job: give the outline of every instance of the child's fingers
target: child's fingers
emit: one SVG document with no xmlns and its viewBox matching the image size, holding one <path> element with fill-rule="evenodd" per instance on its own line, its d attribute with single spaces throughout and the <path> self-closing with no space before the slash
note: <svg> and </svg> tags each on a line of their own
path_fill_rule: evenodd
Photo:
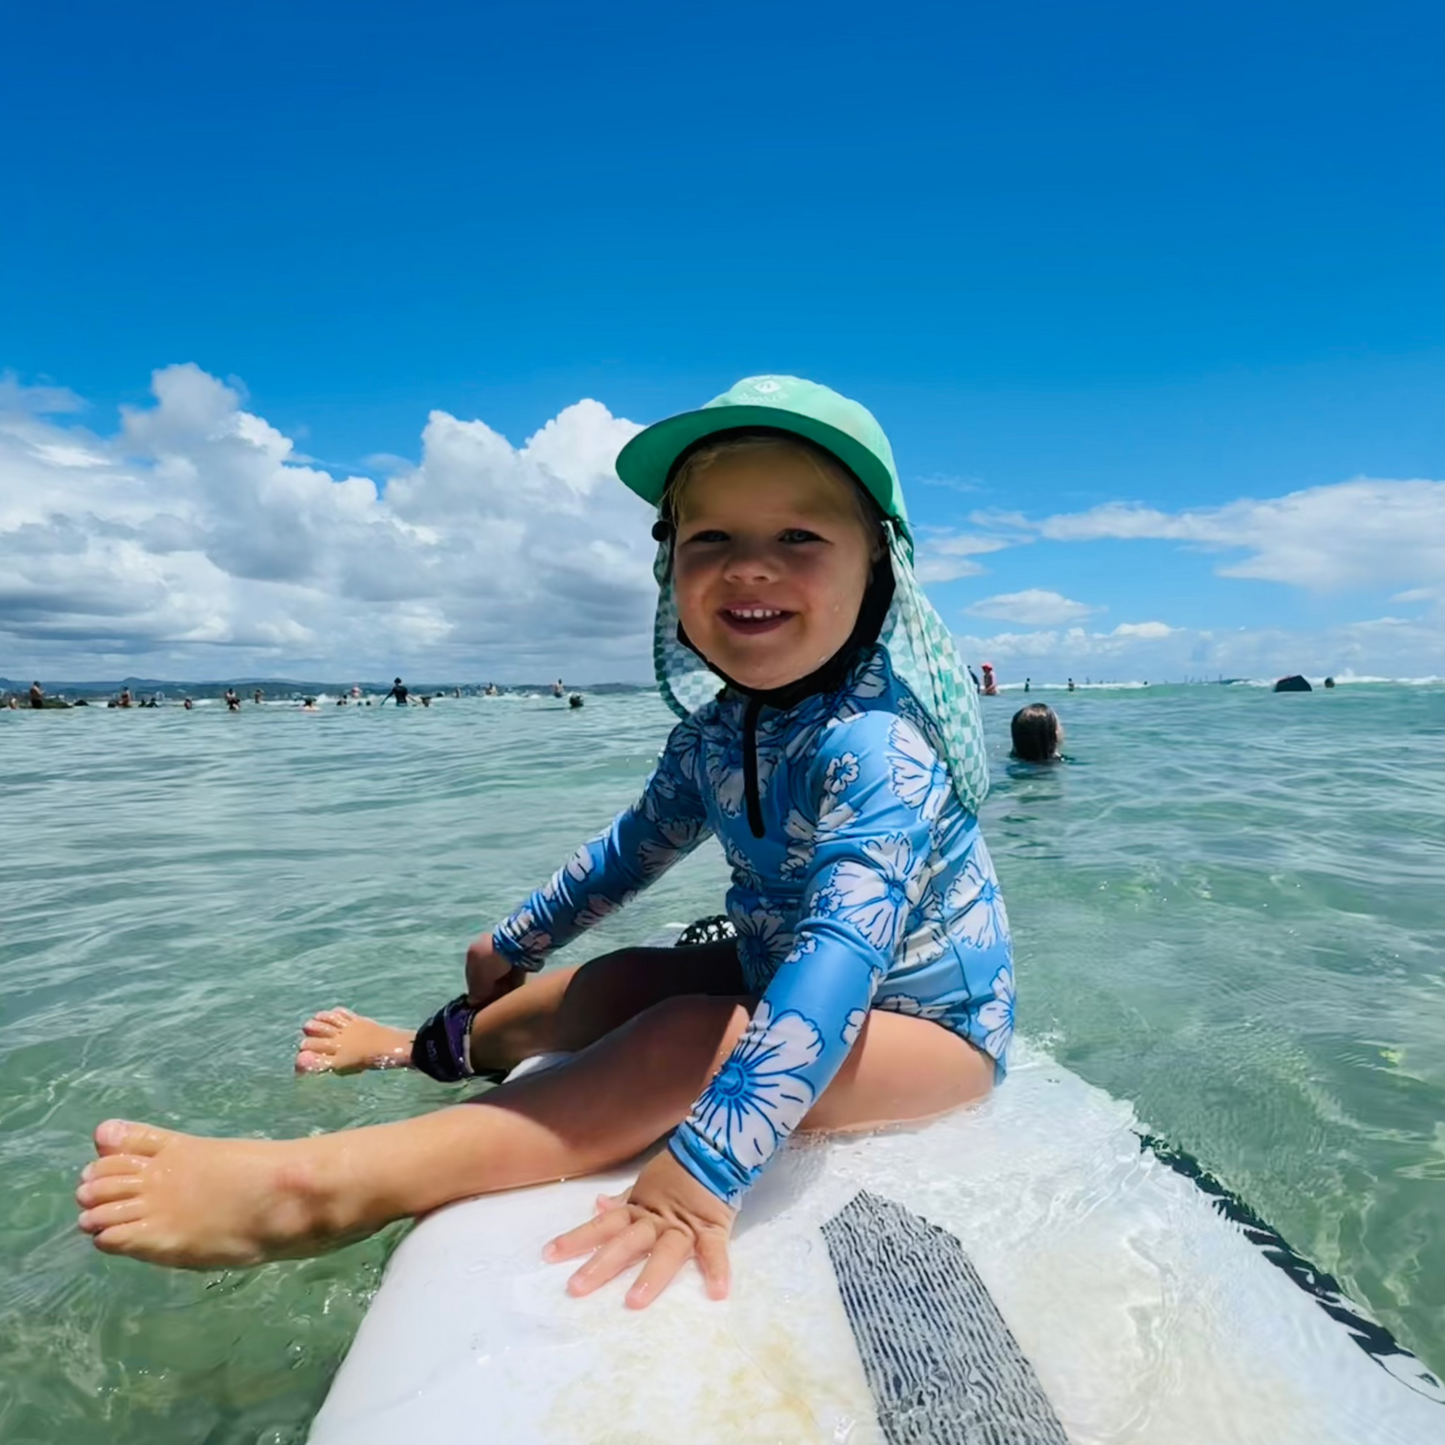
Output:
<svg viewBox="0 0 1445 1445">
<path fill-rule="evenodd" d="M 543 1249 L 543 1259 L 554 1262 L 590 1253 L 626 1229 L 630 1221 L 630 1212 L 609 1210 L 598 1214 L 592 1220 L 550 1241 Z"/>
<path fill-rule="evenodd" d="M 567 1284 L 567 1291 L 575 1296 L 587 1295 L 611 1280 L 618 1274 L 650 1252 L 657 1241 L 657 1227 L 652 1219 L 644 1217 L 633 1222 L 593 1254 L 592 1258 L 572 1275 Z M 611 1219 L 618 1216 L 609 1214 L 603 1218 Z"/>
<path fill-rule="evenodd" d="M 693 1253 L 693 1241 L 690 1234 L 680 1229 L 675 1228 L 665 1231 L 657 1241 L 644 1267 L 626 1296 L 625 1303 L 629 1308 L 640 1309 L 647 1307 L 672 1281 L 682 1266 Z"/>
<path fill-rule="evenodd" d="M 725 1238 L 711 1233 L 703 1233 L 698 1239 L 695 1252 L 704 1281 L 706 1291 L 710 1298 L 719 1300 L 727 1297 L 730 1286 L 730 1265 Z"/>
</svg>

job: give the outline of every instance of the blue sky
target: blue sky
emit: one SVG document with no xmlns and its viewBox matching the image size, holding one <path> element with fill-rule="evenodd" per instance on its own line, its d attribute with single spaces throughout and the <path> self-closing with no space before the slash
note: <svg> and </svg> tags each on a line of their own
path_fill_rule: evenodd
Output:
<svg viewBox="0 0 1445 1445">
<path fill-rule="evenodd" d="M 8 18 L 0 75 L 9 142 L 0 217 L 0 551 L 0 673 L 152 670 L 169 675 L 395 664 L 472 675 L 599 666 L 617 676 L 646 674 L 645 536 L 602 484 L 614 418 L 646 423 L 762 370 L 810 375 L 868 402 L 889 429 L 931 560 L 934 598 L 972 653 L 995 652 L 1002 671 L 1150 676 L 1304 670 L 1445 674 L 1445 12 L 1430 4 L 795 5 L 723 11 L 672 5 L 262 4 L 221 15 L 181 5 L 30 7 Z M 570 558 L 567 577 L 508 575 L 495 539 Z M 544 515 L 529 517 L 493 495 L 525 474 Z M 560 598 L 599 617 L 597 636 L 555 623 Z M 548 463 L 525 443 L 556 418 Z M 425 432 L 433 412 L 483 432 Z M 578 579 L 601 536 L 595 595 Z"/>
</svg>

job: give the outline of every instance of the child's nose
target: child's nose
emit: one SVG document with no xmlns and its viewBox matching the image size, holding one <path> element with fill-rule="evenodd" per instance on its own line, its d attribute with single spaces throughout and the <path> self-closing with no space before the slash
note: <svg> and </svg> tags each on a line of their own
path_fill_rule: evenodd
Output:
<svg viewBox="0 0 1445 1445">
<path fill-rule="evenodd" d="M 728 553 L 725 565 L 725 574 L 730 580 L 743 581 L 769 580 L 776 576 L 778 570 L 772 548 L 762 543 L 751 543 L 745 540 L 735 540 Z"/>
</svg>

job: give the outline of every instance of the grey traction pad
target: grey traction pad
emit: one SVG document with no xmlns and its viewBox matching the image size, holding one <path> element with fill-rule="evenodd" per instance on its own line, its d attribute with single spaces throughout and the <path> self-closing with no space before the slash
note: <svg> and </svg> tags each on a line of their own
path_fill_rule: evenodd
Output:
<svg viewBox="0 0 1445 1445">
<path fill-rule="evenodd" d="M 957 1239 L 896 1203 L 862 1191 L 821 1229 L 882 1428 L 889 1445 L 1068 1445 L 1068 1440 L 1038 1380 Z"/>
</svg>

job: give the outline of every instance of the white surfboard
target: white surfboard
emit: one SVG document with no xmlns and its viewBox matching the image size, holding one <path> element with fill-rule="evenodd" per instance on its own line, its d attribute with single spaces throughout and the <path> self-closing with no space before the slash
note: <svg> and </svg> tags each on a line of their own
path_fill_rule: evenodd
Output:
<svg viewBox="0 0 1445 1445">
<path fill-rule="evenodd" d="M 637 1168 L 465 1202 L 428 1217 L 401 1244 L 310 1434 L 311 1445 L 372 1445 L 472 1441 L 496 1445 L 1103 1445 L 1436 1445 L 1445 1440 L 1445 1389 L 1419 1364 L 1212 1184 L 1143 1145 L 1131 1110 L 1042 1055 L 1021 1049 L 1007 1081 L 987 1104 L 918 1129 L 830 1141 L 794 1140 L 748 1197 L 734 1234 L 732 1297 L 708 1301 L 692 1268 L 647 1311 L 625 1310 L 621 1281 L 582 1301 L 563 1292 L 570 1266 L 541 1263 L 544 1241 L 590 1217 L 594 1196 L 626 1187 Z"/>
</svg>

